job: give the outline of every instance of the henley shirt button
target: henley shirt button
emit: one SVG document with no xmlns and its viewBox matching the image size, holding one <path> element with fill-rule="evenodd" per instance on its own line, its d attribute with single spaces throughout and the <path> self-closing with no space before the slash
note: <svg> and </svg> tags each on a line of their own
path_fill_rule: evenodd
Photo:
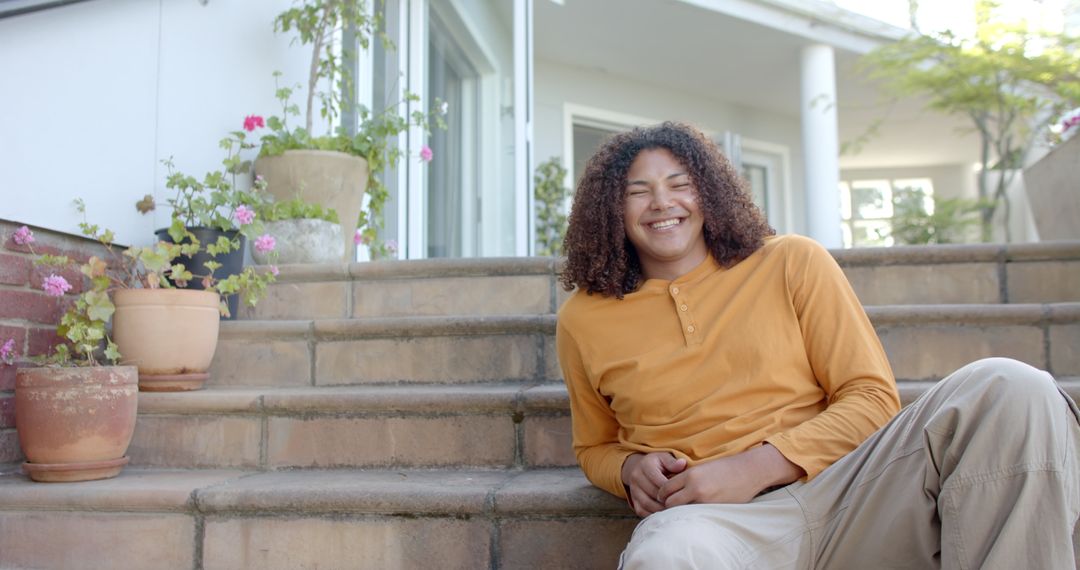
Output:
<svg viewBox="0 0 1080 570">
<path fill-rule="evenodd" d="M 685 312 L 686 311 L 688 310 L 688 306 L 685 304 L 683 304 L 679 306 L 680 310 Z"/>
<path fill-rule="evenodd" d="M 691 334 L 695 332 L 695 328 L 693 325 L 689 325 L 687 328 L 688 333 L 692 333 Z"/>
<path fill-rule="evenodd" d="M 676 287 L 672 287 L 671 290 L 672 294 L 677 294 L 679 293 L 679 289 L 676 285 Z"/>
</svg>

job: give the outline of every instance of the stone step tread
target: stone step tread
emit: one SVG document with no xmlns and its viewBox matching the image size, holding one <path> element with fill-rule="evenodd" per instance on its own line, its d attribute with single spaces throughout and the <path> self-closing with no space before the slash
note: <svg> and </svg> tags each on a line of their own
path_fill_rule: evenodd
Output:
<svg viewBox="0 0 1080 570">
<path fill-rule="evenodd" d="M 529 315 L 474 316 L 470 315 L 377 317 L 342 319 L 222 321 L 221 338 L 247 338 L 251 337 L 288 338 L 302 337 L 317 340 L 414 336 L 438 336 L 531 333 L 553 333 L 557 320 L 555 315 Z M 864 308 L 874 325 L 945 322 L 971 324 L 1032 324 L 1080 321 L 1080 302 L 1059 302 L 1054 303 L 1004 304 L 950 304 L 872 305 Z"/>
<path fill-rule="evenodd" d="M 517 383 L 482 383 L 459 385 L 430 384 L 412 385 L 376 385 L 313 387 L 294 387 L 216 388 L 187 392 L 141 392 L 139 396 L 139 412 L 145 414 L 335 414 L 355 412 L 387 412 L 438 413 L 450 410 L 481 412 L 515 410 L 527 405 L 534 398 L 529 394 L 535 390 L 545 394 L 551 391 L 552 387 Z M 561 384 L 551 384 L 557 389 L 566 390 Z"/>
<path fill-rule="evenodd" d="M 186 392 L 140 392 L 139 397 L 139 413 L 143 415 L 343 415 L 373 413 L 446 414 L 518 412 L 545 413 L 569 413 L 569 398 L 565 385 L 560 382 L 535 384 L 500 383 L 411 385 L 370 385 L 297 388 L 293 387 L 217 388 Z M 897 382 L 902 402 L 909 403 L 934 385 L 934 381 L 901 381 Z M 1057 380 L 1063 390 L 1075 399 L 1080 400 L 1080 377 L 1062 377 Z"/>
<path fill-rule="evenodd" d="M 564 262 L 563 258 L 541 257 L 503 257 L 499 258 L 471 258 L 317 264 L 280 265 L 279 282 L 295 282 L 460 277 L 555 274 Z M 958 244 L 829 250 L 842 266 L 927 264 L 1020 261 L 1071 260 L 1080 259 L 1080 240 L 1021 244 Z"/>
<path fill-rule="evenodd" d="M 114 512 L 181 512 L 228 515 L 287 515 L 298 516 L 354 514 L 428 516 L 516 517 L 541 515 L 633 517 L 626 503 L 592 486 L 578 468 L 483 470 L 439 469 L 359 469 L 278 471 L 263 472 L 213 469 L 194 470 L 126 468 L 118 477 L 101 481 L 44 484 L 34 483 L 9 465 L 7 472 L 0 471 L 0 511 L 42 511 L 49 510 Z"/>
<path fill-rule="evenodd" d="M 271 285 L 257 307 L 243 307 L 238 316 L 242 320 L 275 320 L 386 317 L 418 315 L 551 315 L 571 296 L 558 280 L 562 261 L 549 258 L 497 258 L 489 259 L 449 259 L 342 264 L 283 266 L 277 283 Z M 1000 304 L 1080 301 L 1080 288 L 1070 285 L 1080 281 L 1080 241 L 1026 246 L 983 245 L 846 250 L 833 252 L 857 294 L 867 304 L 986 303 Z"/>
<path fill-rule="evenodd" d="M 553 275 L 562 263 L 561 259 L 546 257 L 494 257 L 490 258 L 450 258 L 414 260 L 316 264 L 289 264 L 279 265 L 278 283 L 361 280 L 387 280 L 425 278 L 481 277 L 532 275 Z"/>
</svg>

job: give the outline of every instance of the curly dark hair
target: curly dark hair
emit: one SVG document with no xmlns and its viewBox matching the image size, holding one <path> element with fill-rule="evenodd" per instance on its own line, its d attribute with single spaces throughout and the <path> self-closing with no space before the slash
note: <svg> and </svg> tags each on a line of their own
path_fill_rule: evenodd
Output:
<svg viewBox="0 0 1080 570">
<path fill-rule="evenodd" d="M 704 218 L 703 235 L 710 254 L 724 267 L 730 267 L 749 256 L 762 246 L 764 238 L 775 233 L 753 201 L 745 183 L 712 141 L 691 125 L 665 121 L 660 125 L 638 128 L 612 136 L 590 159 L 576 191 L 564 244 L 568 260 L 560 278 L 567 291 L 577 287 L 586 291 L 620 299 L 639 287 L 643 274 L 636 251 L 627 238 L 623 222 L 623 212 L 628 172 L 633 161 L 642 150 L 665 148 L 687 169 Z"/>
</svg>

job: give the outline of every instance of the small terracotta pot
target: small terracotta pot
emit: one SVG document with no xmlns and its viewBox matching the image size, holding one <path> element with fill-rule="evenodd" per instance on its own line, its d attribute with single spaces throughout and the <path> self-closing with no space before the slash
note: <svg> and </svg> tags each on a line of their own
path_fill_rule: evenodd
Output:
<svg viewBox="0 0 1080 570">
<path fill-rule="evenodd" d="M 114 292 L 113 338 L 121 355 L 121 363 L 137 366 L 139 373 L 139 388 L 144 391 L 180 391 L 200 389 L 209 377 L 208 370 L 216 350 L 220 321 L 219 310 L 220 296 L 215 292 L 175 289 L 122 289 Z"/>
<path fill-rule="evenodd" d="M 106 367 L 20 368 L 16 372 L 15 409 L 17 430 L 21 446 L 28 460 L 22 467 L 34 481 L 67 482 L 108 478 L 117 475 L 128 460 L 125 454 L 134 432 L 138 400 L 138 374 L 136 368 L 129 366 Z"/>
</svg>

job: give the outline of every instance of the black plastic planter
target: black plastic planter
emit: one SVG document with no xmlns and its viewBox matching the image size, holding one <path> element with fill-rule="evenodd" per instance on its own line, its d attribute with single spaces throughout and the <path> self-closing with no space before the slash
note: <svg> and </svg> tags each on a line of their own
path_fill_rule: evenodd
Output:
<svg viewBox="0 0 1080 570">
<path fill-rule="evenodd" d="M 209 261 L 216 261 L 222 265 L 214 273 L 215 279 L 220 280 L 242 272 L 246 239 L 243 235 L 239 235 L 237 230 L 222 231 L 215 228 L 197 227 L 187 227 L 188 231 L 195 235 L 204 250 L 207 244 L 215 243 L 221 235 L 231 239 L 239 239 L 241 247 L 226 254 L 213 256 L 202 250 L 193 257 L 182 256 L 176 261 L 184 265 L 192 274 L 200 276 L 209 273 L 204 264 Z M 237 316 L 239 307 L 239 294 L 228 295 L 227 300 L 230 316 L 221 318 L 228 320 L 235 320 Z M 167 227 L 154 232 L 158 239 L 170 243 L 175 243 L 169 234 Z M 187 284 L 186 289 L 205 289 L 201 279 L 195 278 Z"/>
</svg>

